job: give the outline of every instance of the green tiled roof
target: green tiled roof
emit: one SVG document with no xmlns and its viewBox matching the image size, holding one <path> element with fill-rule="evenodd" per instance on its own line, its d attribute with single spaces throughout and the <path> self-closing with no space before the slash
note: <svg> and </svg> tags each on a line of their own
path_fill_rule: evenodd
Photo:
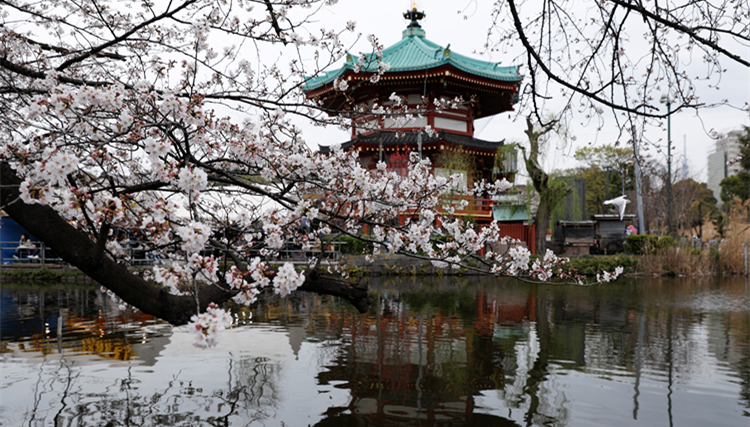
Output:
<svg viewBox="0 0 750 427">
<path fill-rule="evenodd" d="M 383 50 L 382 62 L 390 65 L 388 72 L 399 72 L 431 69 L 444 65 L 449 64 L 462 71 L 478 76 L 500 81 L 513 82 L 521 81 L 523 77 L 519 72 L 519 66 L 501 66 L 496 63 L 479 60 L 456 53 L 450 50 L 450 45 L 444 48 L 425 38 L 425 32 L 420 28 L 407 28 L 403 33 L 402 40 Z M 349 70 L 354 70 L 356 64 L 360 63 L 360 57 L 348 53 L 346 63 L 338 70 L 327 72 L 306 81 L 304 87 L 306 91 L 315 89 L 332 82 Z M 378 64 L 374 54 L 362 54 L 361 59 L 361 72 L 377 72 Z"/>
<path fill-rule="evenodd" d="M 496 205 L 492 207 L 493 215 L 493 219 L 497 221 L 525 221 L 530 220 L 528 211 L 523 203 L 516 205 Z"/>
</svg>

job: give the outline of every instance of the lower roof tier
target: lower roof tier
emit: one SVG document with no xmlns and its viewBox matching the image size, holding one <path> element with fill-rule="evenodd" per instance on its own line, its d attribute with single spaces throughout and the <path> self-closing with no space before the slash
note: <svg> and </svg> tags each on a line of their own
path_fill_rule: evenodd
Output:
<svg viewBox="0 0 750 427">
<path fill-rule="evenodd" d="M 396 132 L 377 132 L 364 135 L 359 134 L 355 139 L 342 143 L 341 147 L 346 150 L 356 147 L 382 147 L 389 150 L 403 146 L 418 146 L 419 132 L 400 133 Z M 421 132 L 422 146 L 433 145 L 443 142 L 466 149 L 470 149 L 495 152 L 500 147 L 504 145 L 504 140 L 498 141 L 490 141 L 478 139 L 467 135 L 454 134 L 449 132 L 440 131 L 434 132 L 430 135 L 425 132 Z M 320 153 L 330 153 L 331 146 L 319 146 Z"/>
</svg>

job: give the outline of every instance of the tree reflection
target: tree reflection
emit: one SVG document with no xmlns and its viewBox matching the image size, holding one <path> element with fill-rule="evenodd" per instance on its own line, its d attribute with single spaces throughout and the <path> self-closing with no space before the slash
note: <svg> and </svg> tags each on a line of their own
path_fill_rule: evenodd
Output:
<svg viewBox="0 0 750 427">
<path fill-rule="evenodd" d="M 60 359 L 54 369 L 46 364 L 40 365 L 39 379 L 34 392 L 34 405 L 27 415 L 28 425 L 36 425 L 37 420 L 53 419 L 55 426 L 189 426 L 201 425 L 222 426 L 236 425 L 239 420 L 243 423 L 263 422 L 276 417 L 275 408 L 279 398 L 275 385 L 278 380 L 279 366 L 263 358 L 250 358 L 237 360 L 229 359 L 227 369 L 227 382 L 225 388 L 208 390 L 195 386 L 192 380 L 182 378 L 182 373 L 173 377 L 161 388 L 150 393 L 143 393 L 141 386 L 142 381 L 132 374 L 132 367 L 127 369 L 127 376 L 94 387 L 90 378 L 82 376 L 83 368 L 65 359 Z"/>
</svg>

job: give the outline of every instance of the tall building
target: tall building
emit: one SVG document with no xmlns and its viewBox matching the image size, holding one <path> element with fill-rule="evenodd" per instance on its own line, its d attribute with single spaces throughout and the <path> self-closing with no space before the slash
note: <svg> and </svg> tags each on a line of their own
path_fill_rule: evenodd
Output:
<svg viewBox="0 0 750 427">
<path fill-rule="evenodd" d="M 722 205 L 720 183 L 722 179 L 737 174 L 742 171 L 738 162 L 731 162 L 731 160 L 739 158 L 741 145 L 739 139 L 742 135 L 742 131 L 736 130 L 730 132 L 723 138 L 717 141 L 715 151 L 708 156 L 708 187 L 712 192 L 718 203 L 718 207 Z"/>
</svg>

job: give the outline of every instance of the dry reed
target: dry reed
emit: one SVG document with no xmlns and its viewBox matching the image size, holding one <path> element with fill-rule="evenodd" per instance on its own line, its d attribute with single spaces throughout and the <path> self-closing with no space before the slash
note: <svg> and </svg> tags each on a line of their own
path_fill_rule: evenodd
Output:
<svg viewBox="0 0 750 427">
<path fill-rule="evenodd" d="M 725 227 L 724 238 L 718 243 L 718 253 L 717 262 L 719 270 L 726 274 L 745 274 L 744 247 L 745 244 L 750 244 L 750 221 L 748 221 L 750 214 L 750 199 L 743 202 L 735 198 L 733 205 L 726 217 L 727 224 Z"/>
<path fill-rule="evenodd" d="M 660 276 L 685 276 L 698 277 L 709 276 L 713 274 L 715 270 L 712 255 L 707 251 L 700 251 L 688 246 L 677 245 L 660 249 L 646 248 L 644 253 L 648 254 L 641 257 L 638 269 L 640 272 Z"/>
<path fill-rule="evenodd" d="M 657 248 L 649 243 L 643 250 L 644 254 L 639 263 L 639 272 L 656 275 L 696 276 L 707 276 L 718 273 L 723 274 L 745 274 L 744 245 L 750 243 L 750 200 L 743 202 L 735 198 L 729 213 L 725 217 L 725 228 L 724 237 L 717 244 L 700 249 L 684 244 L 663 248 Z"/>
</svg>

